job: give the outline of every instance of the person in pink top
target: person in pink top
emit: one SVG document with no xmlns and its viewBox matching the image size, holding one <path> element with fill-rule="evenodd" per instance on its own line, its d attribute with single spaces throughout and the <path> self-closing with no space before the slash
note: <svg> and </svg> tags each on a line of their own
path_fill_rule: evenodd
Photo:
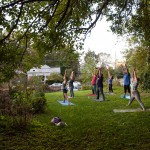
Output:
<svg viewBox="0 0 150 150">
<path fill-rule="evenodd" d="M 92 88 L 92 93 L 95 94 L 96 94 L 96 85 L 97 75 L 95 70 L 94 73 L 92 75 L 92 82 L 91 80 Z"/>
</svg>

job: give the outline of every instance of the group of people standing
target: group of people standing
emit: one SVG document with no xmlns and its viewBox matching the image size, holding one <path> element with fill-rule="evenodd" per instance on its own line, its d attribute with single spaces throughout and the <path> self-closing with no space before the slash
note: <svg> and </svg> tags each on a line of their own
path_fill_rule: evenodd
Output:
<svg viewBox="0 0 150 150">
<path fill-rule="evenodd" d="M 91 82 L 92 86 L 92 90 L 93 94 L 97 95 L 96 96 L 96 100 L 99 100 L 100 96 L 100 94 L 102 95 L 102 99 L 104 102 L 105 98 L 105 97 L 103 89 L 103 75 L 101 69 L 102 68 L 98 68 L 98 72 L 97 74 L 95 70 L 94 74 L 92 74 L 92 80 Z M 108 79 L 109 93 L 113 93 L 112 83 L 113 79 L 113 77 L 110 73 L 108 69 Z"/>
<path fill-rule="evenodd" d="M 145 110 L 144 104 L 142 103 L 139 91 L 138 90 L 139 78 L 137 76 L 135 67 L 133 70 L 132 77 L 132 79 L 129 72 L 129 70 L 126 64 L 124 65 L 126 66 L 121 65 L 123 75 L 124 83 L 124 98 L 126 97 L 127 91 L 130 95 L 130 99 L 128 105 L 128 106 L 132 103 L 135 98 L 140 105 L 143 111 L 144 110 Z M 91 80 L 92 88 L 92 93 L 96 95 L 96 100 L 99 100 L 100 94 L 102 95 L 102 99 L 104 102 L 105 98 L 105 97 L 103 89 L 103 75 L 101 69 L 102 68 L 98 68 L 98 72 L 94 71 L 94 73 L 92 75 L 92 82 Z M 108 68 L 107 73 L 108 71 L 108 87 L 109 93 L 113 93 L 113 87 L 112 80 L 113 82 L 113 77 L 110 73 Z"/>
<path fill-rule="evenodd" d="M 143 111 L 144 110 L 145 110 L 144 104 L 142 103 L 139 91 L 138 92 L 139 78 L 137 77 L 136 70 L 134 67 L 132 74 L 132 78 L 131 78 L 129 70 L 126 64 L 124 65 L 126 66 L 121 65 L 123 75 L 124 83 L 124 98 L 126 97 L 127 91 L 130 95 L 130 99 L 128 103 L 128 106 L 132 103 L 135 98 L 140 105 Z M 92 82 L 91 80 L 92 87 L 92 91 L 96 96 L 96 100 L 99 100 L 101 94 L 102 96 L 102 101 L 105 101 L 105 97 L 103 89 L 103 78 L 104 80 L 103 74 L 101 68 L 98 68 L 98 72 L 94 71 L 94 72 L 92 75 Z M 73 89 L 74 89 L 73 83 L 75 79 L 75 75 L 74 71 L 72 71 L 70 77 L 69 81 L 67 81 L 66 70 L 65 71 L 63 79 L 62 87 L 64 99 L 64 103 L 67 99 L 69 104 L 70 103 L 69 98 L 67 94 L 68 89 L 67 88 L 67 83 L 69 83 L 70 95 L 70 99 L 72 96 L 72 98 L 74 97 L 74 93 Z M 113 77 L 110 73 L 109 69 L 107 70 L 108 74 L 108 85 L 109 93 L 113 93 Z"/>
</svg>

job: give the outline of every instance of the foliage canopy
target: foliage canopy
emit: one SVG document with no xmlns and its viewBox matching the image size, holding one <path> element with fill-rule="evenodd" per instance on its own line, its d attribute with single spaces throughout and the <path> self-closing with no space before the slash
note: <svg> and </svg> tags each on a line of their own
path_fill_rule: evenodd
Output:
<svg viewBox="0 0 150 150">
<path fill-rule="evenodd" d="M 85 36 L 79 36 L 82 35 L 87 35 L 95 26 L 97 21 L 101 19 L 104 15 L 107 19 L 107 21 L 112 21 L 112 25 L 111 27 L 112 31 L 118 34 L 122 34 L 129 31 L 134 32 L 138 35 L 143 35 L 143 27 L 147 27 L 145 29 L 149 31 L 148 28 L 149 24 L 144 21 L 145 16 L 147 16 L 147 12 L 149 4 L 147 0 L 116 0 L 81 0 L 32 0 L 1 0 L 0 3 L 0 55 L 3 56 L 0 63 L 1 75 L 7 77 L 7 81 L 14 74 L 13 70 L 21 66 L 25 56 L 29 54 L 32 48 L 34 49 L 38 56 L 40 58 L 48 52 L 59 50 L 65 45 L 70 45 L 74 46 L 76 44 L 76 49 L 81 49 L 83 40 Z M 34 59 L 30 53 L 30 59 Z M 141 25 L 138 21 L 142 21 Z M 145 34 L 146 36 L 150 35 L 150 34 Z M 26 67 L 26 62 L 24 64 Z"/>
</svg>

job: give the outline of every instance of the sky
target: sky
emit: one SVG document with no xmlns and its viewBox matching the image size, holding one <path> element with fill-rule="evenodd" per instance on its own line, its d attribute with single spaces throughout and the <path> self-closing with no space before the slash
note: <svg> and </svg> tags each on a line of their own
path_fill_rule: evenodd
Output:
<svg viewBox="0 0 150 150">
<path fill-rule="evenodd" d="M 118 36 L 114 34 L 110 31 L 109 27 L 110 23 L 105 21 L 104 19 L 96 23 L 95 29 L 94 27 L 91 32 L 87 37 L 84 44 L 84 51 L 87 52 L 89 48 L 91 51 L 95 51 L 96 55 L 97 54 L 101 52 L 104 52 L 108 54 L 111 54 L 112 60 L 114 63 L 115 59 L 123 59 L 123 55 L 122 55 L 121 51 L 125 50 L 127 44 L 125 38 L 121 37 L 116 37 Z"/>
</svg>

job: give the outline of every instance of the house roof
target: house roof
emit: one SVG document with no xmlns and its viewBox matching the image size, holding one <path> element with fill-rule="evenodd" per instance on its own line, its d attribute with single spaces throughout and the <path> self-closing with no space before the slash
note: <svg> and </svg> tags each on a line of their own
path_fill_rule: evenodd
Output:
<svg viewBox="0 0 150 150">
<path fill-rule="evenodd" d="M 52 68 L 47 65 L 43 65 L 39 68 L 35 68 L 35 67 L 30 69 L 28 72 L 29 73 L 49 73 L 56 72 L 60 73 L 60 68 L 59 67 L 55 68 L 57 67 L 53 68 Z"/>
<path fill-rule="evenodd" d="M 40 69 L 49 69 L 51 68 L 47 65 L 42 65 Z"/>
</svg>

